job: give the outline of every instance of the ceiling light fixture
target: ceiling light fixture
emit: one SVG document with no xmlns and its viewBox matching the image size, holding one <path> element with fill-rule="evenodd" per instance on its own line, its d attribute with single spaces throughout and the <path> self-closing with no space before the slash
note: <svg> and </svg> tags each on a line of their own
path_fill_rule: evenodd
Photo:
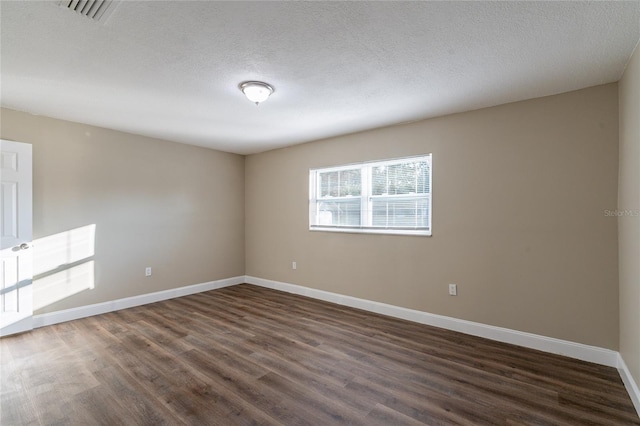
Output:
<svg viewBox="0 0 640 426">
<path fill-rule="evenodd" d="M 261 102 L 265 101 L 275 90 L 268 84 L 263 82 L 257 81 L 246 81 L 248 82 L 241 83 L 239 87 L 240 89 L 249 100 L 257 105 Z"/>
</svg>

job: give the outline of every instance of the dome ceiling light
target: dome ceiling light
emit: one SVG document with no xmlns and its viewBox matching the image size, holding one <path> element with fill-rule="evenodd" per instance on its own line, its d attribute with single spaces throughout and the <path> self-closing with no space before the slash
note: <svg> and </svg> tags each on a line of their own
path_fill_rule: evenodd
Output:
<svg viewBox="0 0 640 426">
<path fill-rule="evenodd" d="M 257 105 L 261 102 L 265 101 L 274 91 L 273 87 L 266 83 L 258 81 L 246 81 L 248 82 L 241 83 L 239 87 L 240 89 L 249 100 Z"/>
</svg>

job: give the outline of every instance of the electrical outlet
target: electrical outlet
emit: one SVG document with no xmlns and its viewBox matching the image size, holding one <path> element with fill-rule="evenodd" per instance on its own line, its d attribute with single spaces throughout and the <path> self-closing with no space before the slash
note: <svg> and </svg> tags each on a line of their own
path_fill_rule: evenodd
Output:
<svg viewBox="0 0 640 426">
<path fill-rule="evenodd" d="M 453 296 L 457 296 L 457 285 L 455 284 L 449 284 L 449 295 Z"/>
<path fill-rule="evenodd" d="M 298 262 L 294 261 L 292 263 L 292 269 L 295 270 L 297 269 L 297 263 Z"/>
<path fill-rule="evenodd" d="M 152 275 L 152 268 L 150 267 L 146 267 L 145 270 L 145 276 L 147 276 L 147 277 Z"/>
</svg>

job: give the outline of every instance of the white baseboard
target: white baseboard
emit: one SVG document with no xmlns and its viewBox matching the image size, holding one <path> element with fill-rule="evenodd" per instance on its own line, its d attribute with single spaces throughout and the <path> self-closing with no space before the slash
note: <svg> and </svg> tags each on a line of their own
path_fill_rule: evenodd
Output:
<svg viewBox="0 0 640 426">
<path fill-rule="evenodd" d="M 29 316 L 30 317 L 23 318 L 13 323 L 9 324 L 4 327 L 0 328 L 0 337 L 8 336 L 12 334 L 16 334 L 33 330 L 33 317 Z"/>
<path fill-rule="evenodd" d="M 560 355 L 617 368 L 619 364 L 619 353 L 612 350 L 514 330 L 410 309 L 382 303 L 305 287 L 293 284 L 269 280 L 246 275 L 245 282 L 247 283 L 309 297 L 415 322 L 460 332 L 471 335 Z"/>
<path fill-rule="evenodd" d="M 640 417 L 640 389 L 634 379 L 624 360 L 620 354 L 618 354 L 618 370 L 620 374 L 622 380 L 628 392 L 636 410 Z"/>
<path fill-rule="evenodd" d="M 105 313 L 184 296 L 243 283 L 245 279 L 244 275 L 235 277 L 198 284 L 155 292 L 106 302 L 38 315 L 34 315 L 33 320 L 33 327 L 36 328 Z"/>
</svg>

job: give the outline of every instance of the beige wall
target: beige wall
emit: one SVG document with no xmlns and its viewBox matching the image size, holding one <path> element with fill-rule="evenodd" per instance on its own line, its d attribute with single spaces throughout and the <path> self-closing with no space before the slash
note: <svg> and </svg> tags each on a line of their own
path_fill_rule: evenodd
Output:
<svg viewBox="0 0 640 426">
<path fill-rule="evenodd" d="M 236 276 L 244 274 L 244 157 L 236 155 L 79 124 L 1 109 L 1 138 L 33 144 L 34 182 L 33 227 L 35 240 L 95 223 L 94 287 L 42 308 L 35 313 L 43 313 Z M 64 294 L 73 291 L 80 281 L 63 280 L 57 285 L 56 294 Z M 34 300 L 41 300 L 43 294 L 42 283 L 36 280 Z M 147 266 L 153 267 L 153 275 L 145 279 L 143 270 Z"/>
<path fill-rule="evenodd" d="M 605 216 L 604 211 L 617 209 L 618 145 L 618 111 L 617 84 L 610 84 L 563 94 L 365 132 L 248 156 L 245 164 L 246 196 L 246 273 L 250 275 L 479 322 L 617 350 L 618 346 L 618 296 L 617 219 Z M 419 154 L 433 152 L 433 237 L 344 234 L 308 231 L 308 168 Z M 447 283 L 458 283 L 458 297 L 447 295 Z M 297 261 L 297 270 L 291 270 L 291 261 Z"/>
<path fill-rule="evenodd" d="M 632 211 L 631 215 L 623 215 L 618 218 L 620 292 L 620 352 L 632 374 L 636 383 L 640 384 L 640 192 L 640 48 L 637 47 L 619 85 L 620 129 L 620 156 L 618 206 L 619 211 Z"/>
</svg>

